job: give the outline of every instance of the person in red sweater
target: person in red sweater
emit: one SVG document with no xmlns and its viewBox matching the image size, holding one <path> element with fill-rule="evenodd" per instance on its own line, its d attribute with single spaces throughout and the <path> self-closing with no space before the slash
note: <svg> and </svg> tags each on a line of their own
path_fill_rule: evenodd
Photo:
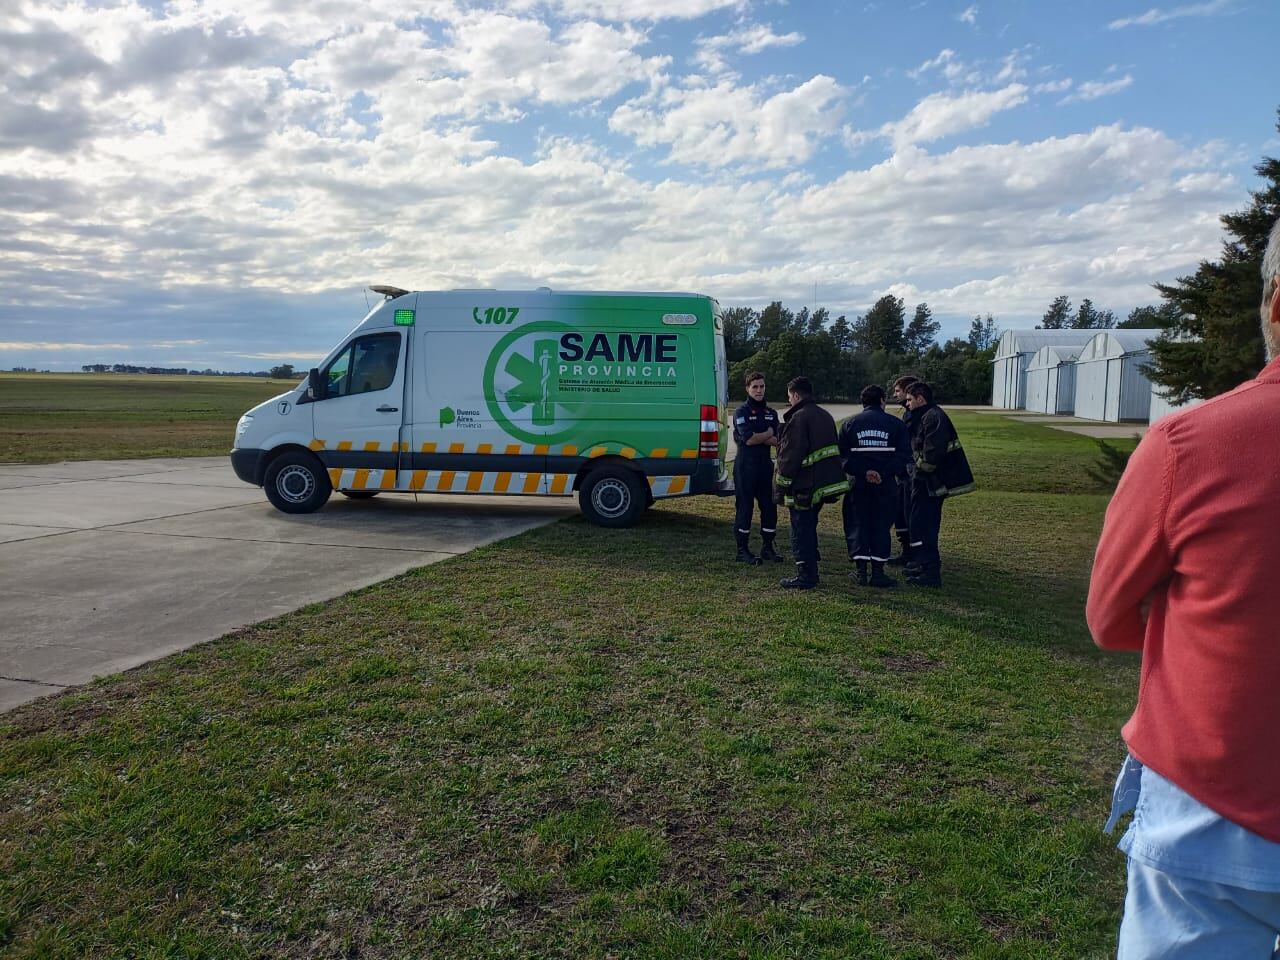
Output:
<svg viewBox="0 0 1280 960">
<path fill-rule="evenodd" d="M 1262 328 L 1269 362 L 1256 379 L 1198 406 L 1155 422 L 1134 452 L 1108 508 L 1097 548 L 1087 603 L 1087 622 L 1099 648 L 1142 653 L 1137 707 L 1122 732 L 1130 753 L 1117 782 L 1108 830 L 1130 809 L 1135 815 L 1119 846 L 1128 856 L 1128 887 L 1118 955 L 1122 958 L 1273 958 L 1280 929 L 1280 606 L 1280 321 L 1280 226 L 1276 222 L 1263 258 Z"/>
</svg>

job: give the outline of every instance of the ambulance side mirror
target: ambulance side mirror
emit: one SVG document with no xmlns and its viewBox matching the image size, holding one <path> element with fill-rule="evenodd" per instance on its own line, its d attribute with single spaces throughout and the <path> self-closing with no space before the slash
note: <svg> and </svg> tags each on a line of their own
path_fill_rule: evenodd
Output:
<svg viewBox="0 0 1280 960">
<path fill-rule="evenodd" d="M 316 368 L 311 368 L 308 374 L 307 398 L 311 401 L 315 401 L 324 399 L 326 394 L 325 385 L 322 378 L 320 370 Z"/>
</svg>

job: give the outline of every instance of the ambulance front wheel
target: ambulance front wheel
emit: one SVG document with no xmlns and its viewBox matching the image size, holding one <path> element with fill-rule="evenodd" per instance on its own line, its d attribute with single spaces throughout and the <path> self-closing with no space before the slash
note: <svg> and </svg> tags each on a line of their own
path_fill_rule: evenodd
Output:
<svg viewBox="0 0 1280 960">
<path fill-rule="evenodd" d="M 579 491 L 580 508 L 587 519 L 600 526 L 619 528 L 633 525 L 647 507 L 647 492 L 644 477 L 635 471 L 620 466 L 606 465 L 592 470 L 582 481 Z"/>
<path fill-rule="evenodd" d="M 310 453 L 300 451 L 286 452 L 270 462 L 264 476 L 264 490 L 270 502 L 282 512 L 296 514 L 313 512 L 325 504 L 330 496 L 332 489 L 328 474 L 318 459 Z"/>
</svg>

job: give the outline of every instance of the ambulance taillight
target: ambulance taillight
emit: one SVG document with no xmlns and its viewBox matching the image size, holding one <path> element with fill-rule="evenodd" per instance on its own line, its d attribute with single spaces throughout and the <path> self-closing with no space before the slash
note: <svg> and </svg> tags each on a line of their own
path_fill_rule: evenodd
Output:
<svg viewBox="0 0 1280 960">
<path fill-rule="evenodd" d="M 715 405 L 701 405 L 700 412 L 699 458 L 717 458 L 719 454 L 719 411 Z"/>
</svg>

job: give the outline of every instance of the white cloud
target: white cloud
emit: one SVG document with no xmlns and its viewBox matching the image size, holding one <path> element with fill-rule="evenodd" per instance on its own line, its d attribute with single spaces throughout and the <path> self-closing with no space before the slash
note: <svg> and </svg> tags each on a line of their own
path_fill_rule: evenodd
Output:
<svg viewBox="0 0 1280 960">
<path fill-rule="evenodd" d="M 808 161 L 822 139 L 837 132 L 846 90 L 830 77 L 819 75 L 794 88 L 768 96 L 760 86 L 737 86 L 725 79 L 710 87 L 665 88 L 618 106 L 609 120 L 609 129 L 629 135 L 644 146 L 668 146 L 670 160 L 705 167 L 747 166 L 777 168 Z"/>
<path fill-rule="evenodd" d="M 1132 26 L 1149 26 L 1180 18 L 1198 16 L 1210 16 L 1231 9 L 1234 0 L 1210 0 L 1210 2 L 1191 4 L 1170 9 L 1152 8 L 1141 15 L 1117 19 L 1108 24 L 1109 29 L 1116 30 Z"/>
<path fill-rule="evenodd" d="M 968 7 L 957 16 L 958 20 L 971 26 L 976 26 L 978 9 L 977 5 L 972 5 Z"/>
<path fill-rule="evenodd" d="M 725 51 L 730 50 L 749 55 L 759 53 L 771 47 L 786 47 L 798 45 L 804 41 L 803 33 L 794 32 L 778 35 L 770 27 L 759 23 L 743 26 L 727 34 L 701 38 L 697 41 L 698 51 L 694 61 L 712 72 L 721 72 L 728 68 L 724 55 Z"/>
<path fill-rule="evenodd" d="M 740 9 L 747 6 L 746 0 L 551 0 L 561 11 L 570 16 L 584 16 L 613 21 L 639 22 L 644 21 L 652 22 L 667 19 L 695 19 L 715 11 L 726 9 Z"/>
<path fill-rule="evenodd" d="M 1133 76 L 1126 74 L 1122 77 L 1107 81 L 1090 81 L 1079 84 L 1074 93 L 1060 100 L 1060 104 L 1091 101 L 1126 89 L 1133 84 Z"/>
<path fill-rule="evenodd" d="M 938 149 L 943 138 L 980 127 L 1038 93 L 1064 93 L 1070 81 L 1027 81 L 1022 53 L 970 66 L 948 49 L 919 67 L 919 76 L 948 78 L 949 91 L 924 97 L 902 118 L 855 137 L 884 138 L 893 155 L 867 168 L 831 173 L 810 161 L 836 135 L 852 91 L 831 75 L 763 80 L 671 78 L 665 72 L 695 48 L 673 47 L 628 3 L 594 4 L 600 21 L 545 20 L 546 5 L 532 1 L 501 12 L 426 0 L 284 3 L 279 0 L 175 0 L 161 12 L 126 0 L 116 7 L 14 0 L 0 14 L 0 60 L 8 69 L 0 80 L 0 353 L 8 363 L 113 361 L 105 352 L 146 349 L 191 358 L 187 366 L 249 368 L 226 357 L 296 360 L 340 336 L 365 309 L 361 287 L 379 281 L 420 289 L 480 286 L 705 290 L 727 303 L 808 298 L 815 283 L 835 312 L 857 312 L 886 289 L 909 290 L 941 312 L 1041 313 L 1052 292 L 1079 289 L 1113 309 L 1151 300 L 1149 282 L 1183 274 L 1219 248 L 1219 211 L 1239 205 L 1242 186 L 1221 174 L 1223 158 L 1206 145 L 1116 126 L 1030 142 Z M 722 49 L 742 52 L 790 41 L 782 28 L 734 29 Z M 658 177 L 600 124 L 693 170 L 669 166 Z M 495 122 L 537 111 L 537 124 L 515 129 Z M 1107 74 L 1087 91 L 1125 81 Z"/>
<path fill-rule="evenodd" d="M 885 124 L 875 132 L 858 132 L 850 135 L 850 145 L 856 145 L 876 137 L 888 138 L 896 150 L 916 144 L 927 143 L 986 125 L 994 115 L 1026 103 L 1028 91 L 1026 85 L 1015 83 L 995 91 L 969 91 L 955 95 L 936 93 L 926 96 L 901 120 Z"/>
</svg>

